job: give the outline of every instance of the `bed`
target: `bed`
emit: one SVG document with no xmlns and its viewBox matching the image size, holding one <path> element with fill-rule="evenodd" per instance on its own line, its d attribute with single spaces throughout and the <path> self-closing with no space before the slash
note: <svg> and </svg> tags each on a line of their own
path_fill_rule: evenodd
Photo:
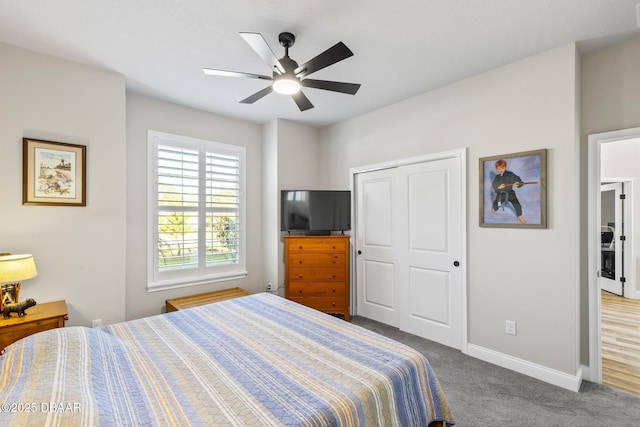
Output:
<svg viewBox="0 0 640 427">
<path fill-rule="evenodd" d="M 404 345 L 362 328 L 271 294 L 262 293 L 189 309 L 111 325 L 100 328 L 70 327 L 42 332 L 23 339 L 7 347 L 1 358 L 0 393 L 0 425 L 54 425 L 121 426 L 130 425 L 263 426 L 410 426 L 453 425 L 452 415 L 440 386 L 428 362 L 422 354 Z"/>
</svg>

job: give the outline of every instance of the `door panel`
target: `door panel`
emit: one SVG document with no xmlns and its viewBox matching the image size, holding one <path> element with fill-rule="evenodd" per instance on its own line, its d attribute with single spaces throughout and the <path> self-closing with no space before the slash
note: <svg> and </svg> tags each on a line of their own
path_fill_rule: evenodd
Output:
<svg viewBox="0 0 640 427">
<path fill-rule="evenodd" d="M 460 269 L 453 264 L 461 258 L 461 220 L 460 159 L 454 158 L 428 162 L 401 168 L 401 177 L 406 183 L 405 190 L 406 204 L 399 203 L 398 214 L 402 215 L 404 205 L 409 219 L 406 231 L 408 241 L 406 246 L 401 240 L 397 248 L 398 254 L 399 324 L 400 329 L 458 349 L 462 347 L 462 282 Z"/>
<path fill-rule="evenodd" d="M 394 225 L 395 215 L 393 200 L 394 188 L 396 184 L 396 169 L 387 169 L 357 175 L 356 200 L 356 248 L 358 252 L 356 256 L 356 296 L 358 314 L 397 327 L 396 279 L 394 246 L 397 235 Z"/>
<path fill-rule="evenodd" d="M 393 287 L 388 285 L 393 284 L 395 275 L 393 263 L 387 263 L 370 260 L 363 260 L 364 266 L 364 282 L 368 285 L 363 288 L 363 302 L 368 305 L 374 305 L 380 308 L 393 311 L 395 309 Z"/>
<path fill-rule="evenodd" d="M 375 246 L 380 247 L 391 248 L 393 244 L 392 231 L 392 196 L 393 176 L 379 176 L 362 182 L 361 190 L 364 197 L 362 209 L 358 212 L 362 213 L 361 219 L 364 223 L 364 244 L 371 247 Z M 385 173 L 377 175 L 387 175 Z"/>
<path fill-rule="evenodd" d="M 601 289 L 614 293 L 618 295 L 623 295 L 623 287 L 620 278 L 625 276 L 623 269 L 623 259 L 624 241 L 619 238 L 623 233 L 623 200 L 620 198 L 623 193 L 623 185 L 620 181 L 615 183 L 601 185 L 601 246 L 600 285 Z"/>
<path fill-rule="evenodd" d="M 410 302 L 411 306 L 410 309 L 411 316 L 421 320 L 435 323 L 447 326 L 450 322 L 449 297 L 448 273 L 413 267 L 410 270 L 410 279 L 409 286 Z"/>
<path fill-rule="evenodd" d="M 446 228 L 442 226 L 447 223 L 447 213 L 446 208 L 438 204 L 446 198 L 446 187 L 445 176 L 440 173 L 411 173 L 407 175 L 408 187 L 409 228 L 406 230 L 409 234 L 409 246 L 411 250 L 445 251 L 447 243 Z M 426 212 L 428 216 L 424 217 Z"/>
</svg>

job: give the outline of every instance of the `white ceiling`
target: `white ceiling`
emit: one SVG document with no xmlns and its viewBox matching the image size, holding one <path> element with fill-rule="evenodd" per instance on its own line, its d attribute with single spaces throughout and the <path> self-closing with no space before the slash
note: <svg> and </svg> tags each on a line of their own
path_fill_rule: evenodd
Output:
<svg viewBox="0 0 640 427">
<path fill-rule="evenodd" d="M 638 0 L 204 0 L 0 0 L 0 41 L 25 48 L 115 71 L 125 76 L 129 90 L 227 116 L 262 123 L 279 117 L 319 127 L 338 122 L 546 50 L 574 41 L 628 37 L 638 35 Z M 285 52 L 278 42 L 278 34 L 284 31 L 295 33 L 297 39 L 289 54 L 300 65 L 341 40 L 354 52 L 354 56 L 313 74 L 313 78 L 361 83 L 361 90 L 354 96 L 307 88 L 304 92 L 316 107 L 301 113 L 291 98 L 273 93 L 251 105 L 239 104 L 240 100 L 267 86 L 268 82 L 251 79 L 205 76 L 201 70 L 205 67 L 270 75 L 271 70 L 241 38 L 239 32 L 260 32 L 279 58 Z M 595 41 L 585 46 L 598 47 L 602 41 Z"/>
</svg>

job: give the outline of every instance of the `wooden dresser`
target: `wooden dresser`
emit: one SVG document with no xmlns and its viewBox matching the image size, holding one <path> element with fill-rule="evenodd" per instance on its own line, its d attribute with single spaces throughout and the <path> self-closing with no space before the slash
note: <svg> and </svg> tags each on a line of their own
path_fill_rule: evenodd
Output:
<svg viewBox="0 0 640 427">
<path fill-rule="evenodd" d="M 349 285 L 350 281 L 349 268 L 349 235 L 315 236 L 297 236 L 287 235 L 285 239 L 285 295 L 287 299 L 327 313 L 343 315 L 345 320 L 349 322 Z"/>
<path fill-rule="evenodd" d="M 63 300 L 44 303 L 26 309 L 26 314 L 22 317 L 18 317 L 14 312 L 9 319 L 4 319 L 0 314 L 0 352 L 7 346 L 24 337 L 43 331 L 56 328 L 61 328 L 65 326 L 65 322 L 68 318 L 66 302 Z"/>
</svg>

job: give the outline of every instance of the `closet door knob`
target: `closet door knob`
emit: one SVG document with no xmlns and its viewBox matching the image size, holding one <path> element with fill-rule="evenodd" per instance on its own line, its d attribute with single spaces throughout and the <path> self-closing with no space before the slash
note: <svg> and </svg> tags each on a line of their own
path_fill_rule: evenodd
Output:
<svg viewBox="0 0 640 427">
<path fill-rule="evenodd" d="M 459 261 L 455 260 L 457 261 L 454 261 L 453 265 L 456 267 L 458 267 L 460 265 Z"/>
</svg>

